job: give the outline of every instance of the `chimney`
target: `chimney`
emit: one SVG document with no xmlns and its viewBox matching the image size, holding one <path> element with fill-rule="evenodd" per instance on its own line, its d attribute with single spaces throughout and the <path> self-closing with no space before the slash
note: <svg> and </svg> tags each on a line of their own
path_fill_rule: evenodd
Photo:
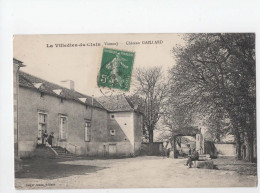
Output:
<svg viewBox="0 0 260 193">
<path fill-rule="evenodd" d="M 69 89 L 74 91 L 75 89 L 75 84 L 73 80 L 63 80 L 65 81 L 60 81 L 62 86 Z"/>
</svg>

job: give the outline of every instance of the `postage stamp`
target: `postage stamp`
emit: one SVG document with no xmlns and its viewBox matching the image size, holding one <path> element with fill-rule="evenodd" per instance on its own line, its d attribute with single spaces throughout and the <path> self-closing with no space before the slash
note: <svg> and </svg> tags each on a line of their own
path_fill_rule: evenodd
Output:
<svg viewBox="0 0 260 193">
<path fill-rule="evenodd" d="M 122 90 L 123 91 L 129 91 L 130 87 L 131 78 L 133 65 L 135 54 L 134 52 L 105 48 L 104 47 L 102 56 L 101 65 L 98 77 L 98 86 L 100 87 L 104 87 Z"/>
</svg>

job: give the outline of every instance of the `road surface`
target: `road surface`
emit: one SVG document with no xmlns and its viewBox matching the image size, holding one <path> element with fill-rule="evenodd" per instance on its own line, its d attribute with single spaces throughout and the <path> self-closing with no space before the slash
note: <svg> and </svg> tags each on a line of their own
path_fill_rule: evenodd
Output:
<svg viewBox="0 0 260 193">
<path fill-rule="evenodd" d="M 21 175 L 16 178 L 16 188 L 23 189 L 54 188 L 166 188 L 189 187 L 243 187 L 256 186 L 257 177 L 252 175 L 241 175 L 234 171 L 216 170 L 189 168 L 184 165 L 186 159 L 178 159 L 146 156 L 144 157 L 129 158 L 123 159 L 97 160 L 71 160 L 66 161 L 62 160 L 54 163 L 50 162 L 45 168 L 44 163 L 40 163 L 33 168 L 28 165 L 23 166 L 28 174 L 25 175 Z M 33 172 L 38 174 L 32 175 Z M 38 171 L 39 167 L 42 169 Z"/>
</svg>

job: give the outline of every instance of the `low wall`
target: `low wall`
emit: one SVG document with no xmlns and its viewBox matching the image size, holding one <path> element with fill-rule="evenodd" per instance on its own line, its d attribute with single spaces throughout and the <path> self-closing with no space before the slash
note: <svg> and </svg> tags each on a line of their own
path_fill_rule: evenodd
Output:
<svg viewBox="0 0 260 193">
<path fill-rule="evenodd" d="M 141 146 L 141 150 L 140 154 L 143 155 L 148 155 L 153 156 L 158 155 L 162 155 L 163 149 L 163 143 L 161 142 L 155 142 L 153 143 L 142 143 Z"/>
<path fill-rule="evenodd" d="M 20 141 L 19 144 L 18 148 L 19 150 L 19 154 L 20 158 L 24 158 L 33 157 L 34 155 L 34 150 L 36 149 L 36 145 L 37 145 L 36 141 Z"/>
<path fill-rule="evenodd" d="M 141 150 L 141 146 L 143 144 L 140 142 L 135 142 L 134 147 L 134 152 L 136 156 L 140 155 Z"/>
<path fill-rule="evenodd" d="M 236 147 L 234 143 L 215 143 L 215 147 L 217 151 L 218 156 L 219 155 L 226 156 L 235 156 L 236 154 Z"/>
</svg>

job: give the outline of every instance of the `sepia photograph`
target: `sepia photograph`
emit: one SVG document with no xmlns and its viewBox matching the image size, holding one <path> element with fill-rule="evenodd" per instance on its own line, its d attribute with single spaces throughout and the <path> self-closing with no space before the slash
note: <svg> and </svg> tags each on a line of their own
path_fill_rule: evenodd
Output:
<svg viewBox="0 0 260 193">
<path fill-rule="evenodd" d="M 256 119 L 256 76 L 255 33 L 172 33 L 122 34 L 13 35 L 13 67 L 14 151 L 15 189 L 69 189 L 154 188 L 212 188 L 235 187 L 257 187 L 257 142 Z"/>
</svg>

